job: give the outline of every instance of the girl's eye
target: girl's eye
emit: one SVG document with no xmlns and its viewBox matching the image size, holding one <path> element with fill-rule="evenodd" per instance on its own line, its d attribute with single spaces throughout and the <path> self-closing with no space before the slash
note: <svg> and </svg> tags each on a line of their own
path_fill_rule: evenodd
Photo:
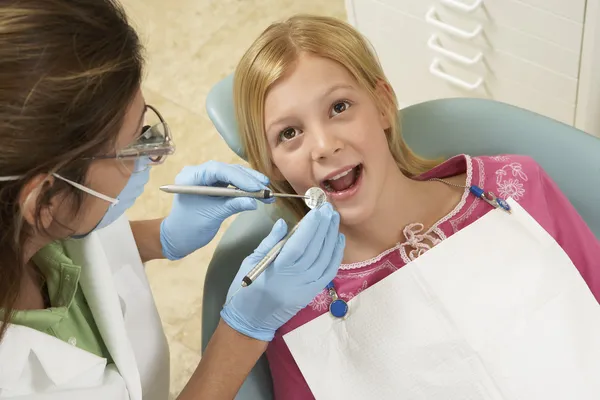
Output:
<svg viewBox="0 0 600 400">
<path fill-rule="evenodd" d="M 280 132 L 279 136 L 279 140 L 282 141 L 288 141 L 296 137 L 296 130 L 292 128 L 287 128 Z"/>
<path fill-rule="evenodd" d="M 334 116 L 340 114 L 345 111 L 350 107 L 350 103 L 346 101 L 341 101 L 333 104 L 331 111 L 332 116 Z"/>
</svg>

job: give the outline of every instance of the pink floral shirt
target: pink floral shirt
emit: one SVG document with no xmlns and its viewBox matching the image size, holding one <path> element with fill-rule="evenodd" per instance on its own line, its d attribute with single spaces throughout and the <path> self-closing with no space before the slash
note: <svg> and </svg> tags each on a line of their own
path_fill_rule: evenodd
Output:
<svg viewBox="0 0 600 400">
<path fill-rule="evenodd" d="M 556 185 L 534 160 L 526 156 L 506 155 L 487 157 L 473 157 L 462 155 L 452 158 L 417 179 L 423 180 L 434 178 L 446 178 L 467 172 L 467 186 L 474 184 L 486 190 L 492 191 L 500 198 L 512 197 L 551 234 L 573 261 L 596 298 L 600 303 L 600 267 L 596 260 L 600 260 L 600 243 Z M 338 295 L 347 302 L 365 289 L 383 279 L 427 251 L 432 242 L 434 246 L 491 211 L 492 207 L 466 190 L 456 208 L 425 232 L 422 224 L 410 224 L 404 230 L 405 241 L 374 258 L 363 262 L 342 265 L 334 281 Z M 331 298 L 325 290 L 279 330 L 268 347 L 267 354 L 274 385 L 275 399 L 314 399 L 282 336 L 328 311 Z"/>
</svg>

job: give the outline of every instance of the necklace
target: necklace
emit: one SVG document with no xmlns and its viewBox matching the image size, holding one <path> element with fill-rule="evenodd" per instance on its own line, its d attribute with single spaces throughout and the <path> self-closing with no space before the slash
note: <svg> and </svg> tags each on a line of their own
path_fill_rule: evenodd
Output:
<svg viewBox="0 0 600 400">
<path fill-rule="evenodd" d="M 471 194 L 483 200 L 494 208 L 502 210 L 510 214 L 511 212 L 511 207 L 505 200 L 497 197 L 493 192 L 484 190 L 476 185 L 466 186 L 452 183 L 440 178 L 432 178 L 427 181 L 437 181 L 447 185 L 460 188 L 469 189 Z M 347 316 L 349 308 L 348 303 L 339 297 L 336 291 L 333 281 L 331 281 L 326 288 L 332 300 L 329 307 L 330 314 L 336 318 L 343 319 Z"/>
<path fill-rule="evenodd" d="M 456 187 L 461 188 L 465 188 L 469 189 L 470 193 L 479 198 L 483 200 L 495 208 L 501 209 L 509 213 L 511 212 L 510 205 L 503 199 L 497 197 L 494 193 L 490 191 L 486 191 L 476 185 L 467 186 L 463 185 L 455 184 L 439 178 L 432 178 L 428 181 L 437 181 L 443 183 L 447 185 Z"/>
</svg>

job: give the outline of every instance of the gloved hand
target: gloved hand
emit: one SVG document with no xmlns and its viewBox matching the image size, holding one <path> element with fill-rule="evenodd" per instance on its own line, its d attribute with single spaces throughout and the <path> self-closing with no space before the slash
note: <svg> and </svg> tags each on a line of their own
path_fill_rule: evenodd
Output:
<svg viewBox="0 0 600 400">
<path fill-rule="evenodd" d="M 177 260 L 186 256 L 210 242 L 214 237 L 225 219 L 237 213 L 258 208 L 254 198 L 231 198 L 202 196 L 190 194 L 176 194 L 170 215 L 163 220 L 160 229 L 160 240 L 164 256 L 170 260 Z M 259 172 L 241 166 L 212 161 L 196 166 L 187 166 L 176 177 L 175 184 L 184 185 L 216 186 L 225 187 L 230 184 L 245 191 L 258 191 L 264 189 L 269 182 L 268 178 Z M 266 203 L 272 203 L 274 199 L 260 199 Z"/>
<path fill-rule="evenodd" d="M 247 336 L 264 341 L 271 341 L 276 331 L 316 297 L 336 275 L 342 260 L 345 246 L 345 238 L 339 231 L 339 214 L 327 203 L 320 208 L 311 210 L 300 222 L 300 226 L 286 243 L 273 263 L 249 286 L 239 290 L 243 277 L 265 256 L 268 251 L 287 234 L 287 226 L 283 220 L 279 220 L 274 226 L 269 234 L 252 254 L 245 259 L 229 290 L 226 303 L 221 312 L 221 317 L 230 327 Z"/>
</svg>

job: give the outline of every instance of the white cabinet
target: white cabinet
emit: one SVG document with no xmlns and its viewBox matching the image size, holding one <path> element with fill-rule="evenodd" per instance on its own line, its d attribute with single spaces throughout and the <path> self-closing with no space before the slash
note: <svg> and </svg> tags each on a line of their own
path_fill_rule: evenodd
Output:
<svg viewBox="0 0 600 400">
<path fill-rule="evenodd" d="M 453 97 L 474 97 L 489 98 L 509 103 L 542 114 L 600 136 L 600 0 L 345 0 L 349 21 L 371 42 L 394 89 L 402 107 L 433 99 Z"/>
</svg>

